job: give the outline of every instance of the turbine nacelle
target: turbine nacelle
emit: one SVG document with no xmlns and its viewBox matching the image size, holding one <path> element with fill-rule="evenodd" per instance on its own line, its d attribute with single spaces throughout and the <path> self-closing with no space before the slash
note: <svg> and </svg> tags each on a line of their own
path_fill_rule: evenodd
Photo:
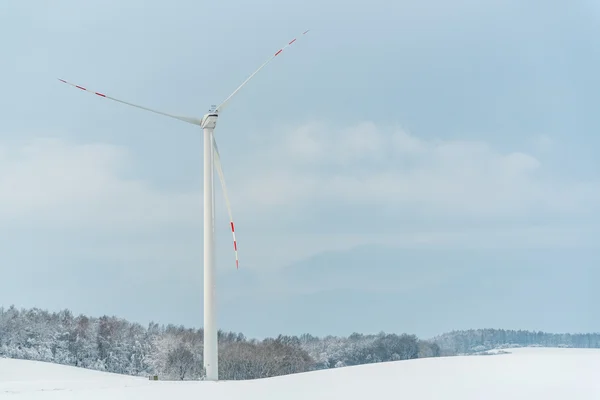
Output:
<svg viewBox="0 0 600 400">
<path fill-rule="evenodd" d="M 204 115 L 202 119 L 200 124 L 201 128 L 206 129 L 214 129 L 216 126 L 217 121 L 218 117 L 218 113 L 214 111 L 213 111 Z"/>
</svg>

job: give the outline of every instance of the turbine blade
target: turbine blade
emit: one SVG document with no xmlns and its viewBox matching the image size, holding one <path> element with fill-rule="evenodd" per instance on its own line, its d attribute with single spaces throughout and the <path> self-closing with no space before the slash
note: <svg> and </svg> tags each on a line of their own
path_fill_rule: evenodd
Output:
<svg viewBox="0 0 600 400">
<path fill-rule="evenodd" d="M 86 88 L 69 82 L 62 79 L 58 78 L 58 80 L 64 83 L 84 91 L 97 95 L 97 96 L 105 98 L 121 103 L 141 109 L 155 113 L 173 118 L 192 124 L 197 125 L 201 125 L 201 120 L 196 118 L 187 117 L 174 115 L 145 107 L 114 98 L 106 95 L 102 93 L 91 90 Z"/>
<path fill-rule="evenodd" d="M 217 170 L 220 180 L 223 192 L 230 221 L 230 226 L 233 238 L 233 245 L 235 254 L 236 264 L 236 269 L 240 268 L 239 267 L 239 262 L 237 244 L 235 233 L 235 229 L 233 219 L 231 208 L 223 173 L 219 153 L 214 135 L 212 140 L 214 152 L 214 164 Z"/>
<path fill-rule="evenodd" d="M 243 87 L 263 68 L 268 64 L 277 56 L 281 53 L 288 47 L 292 45 L 297 39 L 295 38 L 289 42 L 284 47 L 280 49 L 276 52 L 268 59 L 253 73 L 234 91 L 216 108 L 216 112 L 221 111 L 234 95 L 238 93 L 241 89 Z M 302 36 L 306 34 L 310 30 L 307 30 L 302 33 Z"/>
</svg>

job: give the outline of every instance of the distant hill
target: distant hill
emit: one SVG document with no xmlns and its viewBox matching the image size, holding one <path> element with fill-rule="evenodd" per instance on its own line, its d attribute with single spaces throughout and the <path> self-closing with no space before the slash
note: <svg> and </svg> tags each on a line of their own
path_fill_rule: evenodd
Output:
<svg viewBox="0 0 600 400">
<path fill-rule="evenodd" d="M 439 346 L 442 355 L 448 355 L 471 354 L 488 350 L 502 348 L 527 347 L 533 346 L 550 347 L 585 348 L 600 348 L 600 333 L 595 333 L 575 334 L 565 333 L 559 334 L 521 330 L 487 329 L 455 331 L 437 336 L 430 340 Z"/>
</svg>

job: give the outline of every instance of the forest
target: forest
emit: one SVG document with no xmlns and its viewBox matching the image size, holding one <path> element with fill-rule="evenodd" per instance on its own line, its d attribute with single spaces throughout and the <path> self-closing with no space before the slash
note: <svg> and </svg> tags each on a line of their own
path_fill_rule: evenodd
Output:
<svg viewBox="0 0 600 400">
<path fill-rule="evenodd" d="M 202 379 L 203 330 L 152 323 L 145 326 L 112 316 L 92 317 L 82 315 L 74 316 L 71 311 L 50 312 L 36 308 L 21 309 L 11 306 L 7 308 L 0 307 L 0 357 L 24 359 L 50 362 L 122 374 L 141 376 L 157 376 L 162 380 L 191 380 Z M 414 335 L 405 333 L 353 334 L 347 337 L 317 337 L 307 334 L 296 336 L 280 336 L 260 340 L 247 338 L 241 333 L 219 331 L 219 375 L 222 380 L 254 379 L 337 367 L 429 357 L 450 356 L 465 354 L 483 354 L 491 348 L 530 346 L 570 347 L 600 347 L 600 334 L 564 334 L 496 329 L 480 329 L 464 331 L 454 331 L 426 340 L 421 340 Z"/>
</svg>

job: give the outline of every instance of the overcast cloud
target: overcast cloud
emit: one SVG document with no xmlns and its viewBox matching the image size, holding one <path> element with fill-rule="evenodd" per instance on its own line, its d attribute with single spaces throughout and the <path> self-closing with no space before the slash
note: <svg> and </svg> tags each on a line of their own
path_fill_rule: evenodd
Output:
<svg viewBox="0 0 600 400">
<path fill-rule="evenodd" d="M 10 1 L 0 12 L 0 33 L 3 40 L 0 140 L 0 304 L 72 309 L 93 314 L 115 314 L 136 320 L 201 324 L 202 236 L 201 133 L 195 127 L 80 92 L 55 80 L 63 78 L 122 99 L 171 112 L 198 116 L 220 101 L 276 49 L 306 29 L 312 29 L 256 77 L 221 116 L 216 133 L 237 227 L 241 270 L 236 272 L 221 192 L 217 194 L 217 257 L 224 327 L 261 335 L 296 330 L 266 317 L 252 325 L 235 306 L 239 301 L 256 308 L 278 299 L 305 304 L 307 316 L 340 289 L 361 293 L 366 275 L 338 283 L 316 277 L 315 266 L 328 265 L 337 274 L 357 248 L 373 252 L 431 251 L 434 256 L 414 282 L 426 282 L 447 257 L 433 250 L 452 249 L 461 252 L 459 264 L 474 267 L 503 255 L 511 266 L 539 268 L 547 251 L 558 251 L 555 274 L 577 265 L 590 266 L 598 250 L 600 185 L 598 157 L 600 82 L 595 78 L 600 62 L 596 47 L 600 12 L 594 2 L 518 1 L 375 1 L 366 5 L 311 1 L 293 4 L 269 1 L 200 4 L 190 1 L 66 2 Z M 308 320 L 296 324 L 306 331 L 313 329 L 379 331 L 385 318 L 351 324 L 351 315 L 327 326 Z M 591 316 L 589 310 L 547 326 L 566 330 L 584 327 Z M 516 327 L 532 310 L 517 310 L 497 320 L 496 326 Z M 477 327 L 491 319 L 460 314 L 461 324 Z M 439 304 L 448 287 L 440 287 L 420 303 Z M 426 326 L 425 333 L 454 328 L 450 320 Z M 415 294 L 400 290 L 388 302 L 402 302 Z M 518 258 L 523 250 L 536 251 L 540 258 Z M 286 298 L 317 291 L 313 300 Z M 548 294 L 554 282 L 539 286 L 539 296 Z M 492 295 L 490 308 L 501 306 L 501 297 Z M 489 251 L 484 258 L 470 256 L 474 250 Z M 393 292 L 394 280 L 387 280 L 384 293 Z M 578 289 L 582 305 L 591 293 Z M 288 271 L 305 271 L 302 279 Z"/>
</svg>

